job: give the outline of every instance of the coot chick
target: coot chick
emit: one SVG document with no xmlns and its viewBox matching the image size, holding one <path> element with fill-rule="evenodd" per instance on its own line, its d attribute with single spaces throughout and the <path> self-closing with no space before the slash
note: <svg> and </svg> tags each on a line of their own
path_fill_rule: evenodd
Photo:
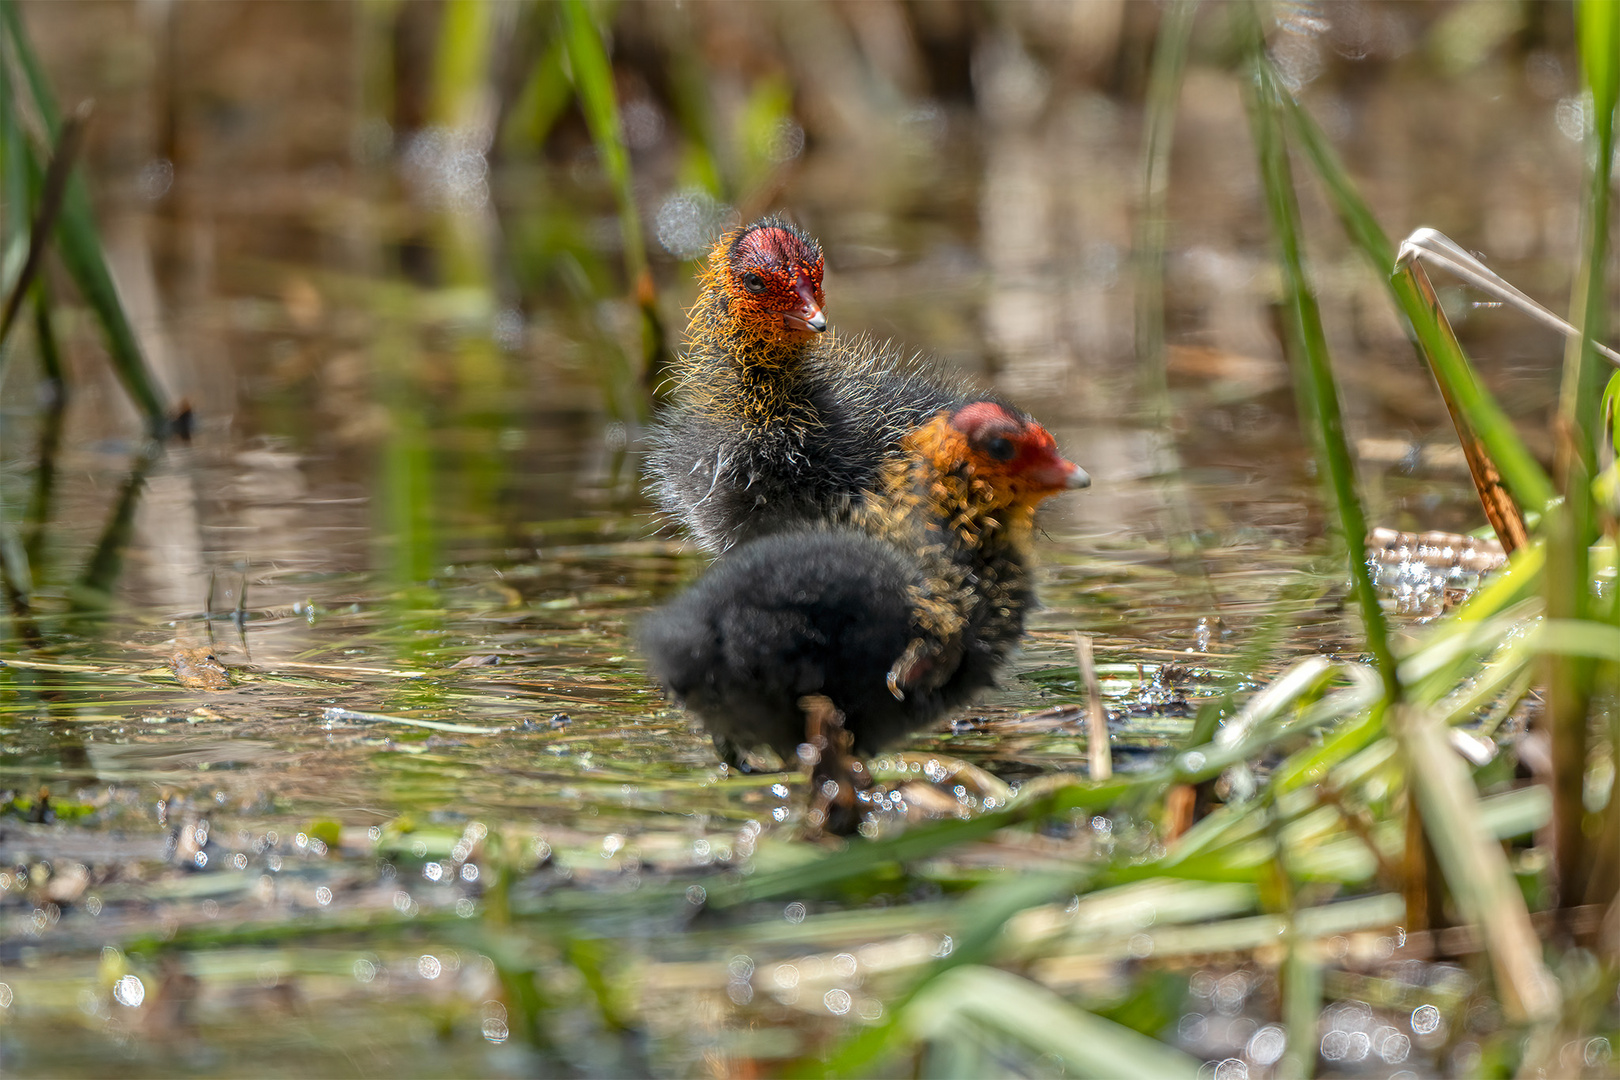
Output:
<svg viewBox="0 0 1620 1080">
<path fill-rule="evenodd" d="M 786 762 L 806 739 L 805 696 L 821 695 L 842 714 L 856 753 L 869 754 L 932 722 L 988 685 L 1022 632 L 1024 615 L 1034 600 L 1028 562 L 1035 506 L 1050 495 L 1088 483 L 1085 473 L 1058 453 L 1049 433 L 1026 415 L 1000 402 L 982 400 L 940 415 L 902 439 L 902 454 L 886 468 L 882 488 L 868 495 L 855 526 L 800 529 L 756 539 L 737 548 L 683 595 L 644 622 L 640 638 L 653 675 L 703 723 L 722 759 L 741 764 L 744 751 L 767 745 Z"/>
<path fill-rule="evenodd" d="M 862 339 L 842 340 L 825 332 L 822 250 L 815 239 L 781 218 L 768 217 L 728 234 L 714 246 L 689 323 L 686 350 L 675 370 L 674 404 L 651 433 L 647 467 L 651 497 L 703 548 L 718 553 L 749 539 L 798 526 L 847 520 L 907 431 L 967 399 L 964 390 L 887 347 Z"/>
</svg>

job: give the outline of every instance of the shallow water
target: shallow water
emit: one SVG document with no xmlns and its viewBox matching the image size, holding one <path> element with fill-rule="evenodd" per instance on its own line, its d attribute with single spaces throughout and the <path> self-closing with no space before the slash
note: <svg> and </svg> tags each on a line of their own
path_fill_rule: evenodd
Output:
<svg viewBox="0 0 1620 1080">
<path fill-rule="evenodd" d="M 385 124 L 374 103 L 315 77 L 379 46 L 361 9 L 96 4 L 96 36 L 41 4 L 23 9 L 63 94 L 101 100 L 89 163 L 112 261 L 161 381 L 198 411 L 197 437 L 148 459 L 82 309 L 60 320 L 74 381 L 53 454 L 30 347 L 15 349 L 0 398 L 0 504 L 31 555 L 35 610 L 0 629 L 0 1066 L 17 1073 L 479 1074 L 697 1072 L 809 1053 L 855 1022 L 876 1020 L 905 972 L 946 950 L 944 899 L 1005 869 L 1044 870 L 1090 845 L 1137 842 L 1107 819 L 896 872 L 876 893 L 819 889 L 753 898 L 745 882 L 808 858 L 794 777 L 730 774 L 645 677 L 632 640 L 636 618 L 702 571 L 705 561 L 650 517 L 635 488 L 636 430 L 606 372 L 634 333 L 616 288 L 612 204 L 585 150 L 525 161 L 479 155 L 471 205 L 447 204 L 462 174 Z M 1189 733 L 1197 704 L 1314 653 L 1345 654 L 1358 638 L 1268 315 L 1272 284 L 1236 82 L 1210 60 L 1191 69 L 1171 200 L 1168 398 L 1146 399 L 1132 351 L 1131 219 L 1140 139 L 1140 95 L 1057 70 L 1032 22 L 980 48 L 977 104 L 940 95 L 870 110 L 874 139 L 828 119 L 847 87 L 803 87 L 811 139 L 775 195 L 828 243 L 828 311 L 839 328 L 901 337 L 1030 406 L 1095 480 L 1042 518 L 1041 610 L 1002 687 L 965 715 L 875 764 L 887 800 L 869 832 L 890 837 L 926 816 L 973 816 L 1008 790 L 940 764 L 966 761 L 1012 787 L 1088 767 L 1072 635 L 1094 636 L 1119 770 L 1142 768 Z M 1308 99 L 1375 168 L 1368 184 L 1392 231 L 1433 223 L 1504 256 L 1491 264 L 1533 291 L 1564 286 L 1580 151 L 1552 122 L 1570 77 L 1545 75 L 1552 44 L 1526 56 L 1508 49 L 1443 76 L 1389 53 L 1374 72 L 1334 58 Z M 1438 401 L 1381 298 L 1321 207 L 1307 205 L 1371 519 L 1409 529 L 1474 529 L 1480 519 Z M 1188 961 L 1179 970 L 1182 1048 L 1266 1068 L 1248 983 Z M 1460 324 L 1515 415 L 1535 420 L 1553 396 L 1556 344 L 1458 296 Z M 1142 929 L 1098 909 L 1093 946 L 1069 950 L 1049 981 L 1104 996 Z M 1324 1060 L 1402 1064 L 1370 1011 L 1324 1017 Z M 673 147 L 653 142 L 634 158 L 649 221 L 678 189 Z M 1170 925 L 1253 905 L 1210 893 L 1153 901 Z M 654 251 L 666 318 L 677 328 L 693 267 Z M 286 44 L 280 70 L 249 62 L 236 35 L 251 21 Z M 1261 671 L 1242 672 L 1238 653 L 1262 624 L 1281 618 L 1282 641 Z M 877 48 L 826 8 L 788 8 L 852 48 Z M 1361 1032 L 1377 1057 L 1330 1057 L 1330 1031 Z M 1453 117 L 1453 143 L 1414 150 L 1438 113 Z M 1399 1035 L 1440 1054 L 1408 1004 Z M 1495 154 L 1496 178 L 1476 183 L 1460 163 Z M 1434 15 L 1403 13 L 1408 38 L 1437 34 Z M 731 907 L 705 902 L 720 882 L 741 889 Z M 1042 1073 L 1062 1066 L 1011 1056 L 999 1065 Z M 1375 967 L 1378 938 L 1345 932 Z M 537 971 L 542 999 L 514 991 Z"/>
</svg>

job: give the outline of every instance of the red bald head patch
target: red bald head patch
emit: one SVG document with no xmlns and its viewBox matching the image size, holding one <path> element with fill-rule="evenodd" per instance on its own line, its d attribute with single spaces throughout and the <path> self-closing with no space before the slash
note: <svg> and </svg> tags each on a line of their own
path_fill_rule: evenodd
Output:
<svg viewBox="0 0 1620 1080">
<path fill-rule="evenodd" d="M 997 402 L 986 400 L 981 400 L 970 403 L 958 410 L 951 418 L 951 424 L 970 438 L 976 438 L 992 428 L 1000 430 L 1015 431 L 1023 427 L 1023 418 L 1007 407 Z"/>
<path fill-rule="evenodd" d="M 993 482 L 1006 483 L 1012 491 L 1026 491 L 1039 497 L 1065 489 L 1089 486 L 1089 478 L 1086 473 L 1059 453 L 1054 439 L 1043 426 L 1018 410 L 991 400 L 979 400 L 964 406 L 951 415 L 949 424 L 965 438 L 969 463 L 977 474 Z"/>
<path fill-rule="evenodd" d="M 827 329 L 822 286 L 824 259 L 819 243 L 782 219 L 768 218 L 740 230 L 724 244 L 724 266 L 717 268 L 730 304 L 730 314 L 740 330 L 768 339 L 790 341 L 806 339 Z"/>
<path fill-rule="evenodd" d="M 815 240 L 793 226 L 777 219 L 766 219 L 742 229 L 729 244 L 728 258 L 733 268 L 778 269 L 799 268 L 814 272 L 818 282 L 824 266 L 823 252 Z"/>
</svg>

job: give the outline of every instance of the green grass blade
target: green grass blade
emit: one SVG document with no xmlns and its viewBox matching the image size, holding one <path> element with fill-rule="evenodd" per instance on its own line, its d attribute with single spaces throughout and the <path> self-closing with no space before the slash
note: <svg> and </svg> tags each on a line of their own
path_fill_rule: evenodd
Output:
<svg viewBox="0 0 1620 1080">
<path fill-rule="evenodd" d="M 683 47 L 673 50 L 670 71 L 670 89 L 674 114 L 684 138 L 684 145 L 679 173 L 681 185 L 695 187 L 719 199 L 735 197 L 734 187 L 728 188 L 722 177 L 720 143 L 711 95 L 713 86 L 700 48 L 689 37 L 682 41 Z"/>
<path fill-rule="evenodd" d="M 51 384 L 52 393 L 51 408 L 59 410 L 64 404 L 66 380 L 59 339 L 56 334 L 52 311 L 50 292 L 43 282 L 36 282 L 33 292 L 35 343 L 43 373 Z"/>
<path fill-rule="evenodd" d="M 560 7 L 567 52 L 578 97 L 601 162 L 613 186 L 618 204 L 627 278 L 642 319 L 643 384 L 656 387 L 663 382 L 662 373 L 668 362 L 667 339 L 657 307 L 657 295 L 648 263 L 644 235 L 634 193 L 628 151 L 623 139 L 610 62 L 600 33 L 584 0 L 562 0 Z M 646 394 L 636 394 L 638 420 L 646 420 Z"/>
<path fill-rule="evenodd" d="M 159 436 L 167 431 L 168 411 L 165 396 L 152 376 L 111 277 L 83 179 L 76 176 L 69 181 L 56 233 L 58 251 L 72 278 L 104 329 L 114 370 L 146 420 L 148 431 Z M 62 122 L 42 69 L 28 44 L 14 0 L 0 0 L 0 46 L 10 46 L 0 52 L 18 61 L 38 111 L 52 140 L 58 139 Z M 32 167 L 40 168 L 36 158 Z"/>
<path fill-rule="evenodd" d="M 1515 431 L 1499 404 L 1481 385 L 1426 282 L 1414 281 L 1411 268 L 1396 266 L 1397 251 L 1358 191 L 1321 129 L 1290 95 L 1282 94 L 1282 109 L 1294 142 L 1324 185 L 1328 198 L 1349 237 L 1368 259 L 1381 279 L 1386 282 L 1436 380 L 1456 404 L 1464 419 L 1484 444 L 1509 489 L 1522 505 L 1540 511 L 1554 498 L 1553 485 Z"/>
<path fill-rule="evenodd" d="M 1481 636 L 1486 631 L 1483 625 L 1495 620 L 1539 591 L 1545 569 L 1546 556 L 1545 545 L 1538 543 L 1517 551 L 1506 567 L 1492 576 L 1464 605 L 1436 624 L 1417 649 L 1402 660 L 1401 676 L 1412 700 L 1430 705 L 1455 689 L 1464 679 L 1466 670 L 1492 643 L 1492 639 Z M 1435 653 L 1442 649 L 1451 651 L 1450 657 L 1439 662 L 1434 659 Z"/>
<path fill-rule="evenodd" d="M 438 28 L 432 82 L 431 118 L 434 122 L 453 128 L 466 125 L 479 109 L 490 66 L 492 6 L 477 0 L 448 0 L 443 6 Z"/>
<path fill-rule="evenodd" d="M 0 32 L 0 296 L 6 295 L 14 286 L 30 253 L 29 216 L 31 203 L 31 156 L 15 107 L 14 95 L 7 92 L 11 82 L 4 35 Z M 4 374 L 8 353 L 0 348 L 0 378 Z"/>
<path fill-rule="evenodd" d="M 1560 443 L 1561 454 L 1568 454 L 1572 471 L 1565 488 L 1566 502 L 1574 518 L 1575 538 L 1582 552 L 1598 532 L 1589 487 L 1594 466 L 1601 402 L 1608 369 L 1599 357 L 1588 334 L 1602 334 L 1607 326 L 1607 298 L 1605 283 L 1611 210 L 1610 185 L 1615 147 L 1614 115 L 1620 88 L 1620 16 L 1612 4 L 1582 2 L 1577 23 L 1583 77 L 1591 98 L 1592 122 L 1587 141 L 1586 193 L 1583 218 L 1583 260 L 1575 279 L 1569 320 L 1581 333 L 1566 342 L 1564 380 L 1560 401 L 1560 416 L 1570 436 Z"/>
<path fill-rule="evenodd" d="M 1283 1017 L 1288 1035 L 1288 1050 L 1277 1075 L 1307 1078 L 1314 1074 L 1322 996 L 1322 966 L 1309 942 L 1301 940 L 1295 924 L 1291 924 L 1288 942 L 1289 952 L 1283 968 Z"/>
<path fill-rule="evenodd" d="M 901 1023 L 916 1039 L 937 1039 L 965 1024 L 982 1026 L 1011 1037 L 1040 1052 L 1060 1056 L 1066 1075 L 1097 1077 L 1190 1078 L 1198 1076 L 1200 1062 L 1156 1040 L 1074 1007 L 1043 986 L 996 968 L 960 966 L 932 981 L 904 1008 Z"/>
<path fill-rule="evenodd" d="M 1198 0 L 1175 0 L 1165 13 L 1156 40 L 1146 104 L 1143 155 L 1143 206 L 1137 239 L 1136 340 L 1138 359 L 1142 367 L 1142 387 L 1157 427 L 1168 423 L 1170 415 L 1164 333 L 1164 270 L 1168 223 L 1166 207 L 1169 185 L 1171 152 L 1176 111 Z"/>
<path fill-rule="evenodd" d="M 27 254 L 0 311 L 0 349 L 2 349 L 42 262 L 45 250 L 60 211 L 71 171 L 77 160 L 89 114 L 88 106 L 82 106 L 62 127 L 49 165 L 45 172 L 29 238 Z"/>
<path fill-rule="evenodd" d="M 1136 787 L 1165 782 L 1168 776 L 1159 775 L 1127 782 L 1116 779 L 1104 784 L 1066 783 L 1050 791 L 1015 800 L 1011 806 L 965 820 L 947 820 L 913 828 L 897 836 L 851 846 L 835 854 L 773 872 L 759 872 L 739 884 L 720 879 L 708 885 L 708 905 L 716 909 L 775 896 L 798 894 L 850 879 L 878 867 L 930 857 L 943 849 L 984 838 L 1007 826 L 1080 810 L 1097 811 L 1111 807 Z"/>
<path fill-rule="evenodd" d="M 54 385 L 55 391 L 41 418 L 32 490 L 25 516 L 24 551 L 36 579 L 44 576 L 48 552 L 46 541 L 56 491 L 57 459 L 63 433 L 66 402 L 59 347 L 51 320 L 48 293 L 41 281 L 34 289 L 35 341 L 47 379 Z"/>
<path fill-rule="evenodd" d="M 1082 891 L 1091 871 L 1078 869 L 1072 872 L 1036 874 L 1010 878 L 977 889 L 957 908 L 956 936 L 960 939 L 950 953 L 933 963 L 915 984 L 889 1003 L 889 1014 L 882 1023 L 859 1032 L 818 1060 L 801 1062 L 789 1075 L 811 1076 L 832 1075 L 868 1076 L 876 1063 L 899 1052 L 909 1043 L 911 1034 L 903 1021 L 907 1004 L 955 968 L 988 962 L 991 949 L 1009 920 L 1022 911 L 1047 902 L 1064 891 Z"/>
<path fill-rule="evenodd" d="M 1576 22 L 1583 73 L 1593 117 L 1587 135 L 1586 188 L 1582 219 L 1582 259 L 1575 276 L 1568 319 L 1580 333 L 1566 341 L 1558 411 L 1557 480 L 1565 501 L 1548 515 L 1548 616 L 1555 619 L 1581 619 L 1593 613 L 1590 548 L 1600 527 L 1592 492 L 1603 383 L 1607 373 L 1587 335 L 1605 329 L 1606 300 L 1604 285 L 1610 221 L 1609 181 L 1614 149 L 1615 49 L 1620 47 L 1620 21 L 1610 5 L 1582 3 Z M 1552 746 L 1556 858 L 1560 888 L 1567 904 L 1583 895 L 1590 866 L 1582 826 L 1588 723 L 1597 668 L 1591 658 L 1561 654 L 1548 660 L 1547 701 Z"/>
<path fill-rule="evenodd" d="M 563 61 L 565 43 L 559 35 L 547 42 L 538 61 L 510 110 L 503 126 L 502 141 L 507 147 L 522 146 L 534 151 L 541 146 L 573 96 Z"/>
<path fill-rule="evenodd" d="M 1538 627 L 1532 639 L 1537 650 L 1551 655 L 1574 656 L 1620 663 L 1620 629 L 1610 624 L 1587 620 L 1549 618 Z"/>
<path fill-rule="evenodd" d="M 1345 434 L 1318 303 L 1304 267 L 1299 215 L 1281 119 L 1281 92 L 1268 65 L 1263 62 L 1263 40 L 1251 8 L 1256 80 L 1248 103 L 1260 162 L 1261 178 L 1287 292 L 1292 334 L 1300 361 L 1294 366 L 1302 385 L 1301 402 L 1310 412 L 1308 424 L 1318 435 L 1318 445 L 1349 554 L 1350 569 L 1368 647 L 1375 657 L 1389 703 L 1399 699 L 1400 691 L 1394 658 L 1389 645 L 1387 624 L 1367 562 L 1365 540 L 1368 530 L 1357 489 L 1353 460 Z"/>
<path fill-rule="evenodd" d="M 1604 0 L 1581 0 L 1576 9 L 1578 45 L 1581 60 L 1583 77 L 1593 95 L 1594 104 L 1600 112 L 1607 112 L 1611 118 L 1603 122 L 1612 128 L 1612 113 L 1620 91 L 1620 10 Z"/>
<path fill-rule="evenodd" d="M 1424 827 L 1454 899 L 1466 920 L 1480 926 L 1496 979 L 1496 987 L 1505 1012 L 1516 1021 L 1542 1022 L 1556 1017 L 1559 1007 L 1559 987 L 1542 961 L 1541 947 L 1521 892 L 1500 843 L 1486 831 L 1478 797 L 1463 761 L 1449 745 L 1446 726 L 1429 710 L 1399 706 L 1392 727 L 1403 748 L 1411 790 L 1417 800 Z"/>
<path fill-rule="evenodd" d="M 1330 203 L 1352 241 L 1369 260 L 1381 278 L 1388 274 L 1396 259 L 1395 247 L 1356 188 L 1323 131 L 1293 97 L 1285 94 L 1282 98 L 1284 114 L 1295 143 L 1326 188 Z"/>
</svg>

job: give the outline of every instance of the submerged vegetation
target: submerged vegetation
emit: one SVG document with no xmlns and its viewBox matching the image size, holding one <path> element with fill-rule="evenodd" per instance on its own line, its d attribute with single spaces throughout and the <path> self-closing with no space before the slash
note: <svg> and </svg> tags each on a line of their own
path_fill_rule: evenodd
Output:
<svg viewBox="0 0 1620 1080">
<path fill-rule="evenodd" d="M 626 625 L 697 566 L 636 517 L 632 451 L 656 403 L 694 265 L 717 229 L 813 188 L 836 201 L 842 181 L 815 167 L 809 107 L 905 118 L 895 129 L 922 140 L 943 113 L 900 104 L 923 77 L 898 60 L 855 85 L 835 50 L 793 57 L 837 18 L 877 56 L 900 35 L 927 42 L 937 90 L 975 97 L 985 132 L 1011 131 L 1043 107 L 1038 24 L 979 25 L 967 6 L 875 5 L 859 14 L 810 3 L 732 11 L 576 1 L 499 6 L 449 2 L 354 9 L 365 107 L 389 118 L 353 151 L 385 162 L 414 205 L 382 225 L 397 276 L 327 268 L 284 278 L 285 340 L 330 322 L 328 437 L 367 445 L 379 507 L 381 582 L 348 573 L 334 552 L 219 558 L 186 601 L 114 601 L 134 514 L 162 451 L 139 442 L 78 573 L 50 551 L 57 430 L 45 414 L 24 518 L 6 479 L 0 547 L 13 628 L 1 655 L 0 1061 L 18 1073 L 100 1072 L 115 1053 L 143 1072 L 236 1072 L 1205 1076 L 1605 1074 L 1620 1021 L 1620 749 L 1613 378 L 1595 343 L 1607 338 L 1614 110 L 1620 91 L 1620 11 L 1593 1 L 1497 31 L 1434 22 L 1436 66 L 1538 33 L 1549 57 L 1566 31 L 1584 165 L 1568 339 L 1549 435 L 1517 426 L 1453 327 L 1469 300 L 1429 279 L 1416 222 L 1382 223 L 1312 107 L 1295 45 L 1332 24 L 1383 26 L 1385 5 L 1127 4 L 1115 29 L 1117 92 L 1144 100 L 1133 275 L 1139 423 L 1173 442 L 1172 322 L 1178 117 L 1193 64 L 1237 86 L 1254 153 L 1242 175 L 1273 251 L 1268 297 L 1325 525 L 1306 550 L 1202 540 L 1191 525 L 1111 561 L 1053 537 L 1044 618 L 1013 684 L 979 715 L 874 763 L 867 821 L 848 843 L 803 838 L 806 796 L 793 776 L 740 775 L 718 764 L 637 673 Z M 27 34 L 29 7 L 0 0 L 0 350 L 7 381 L 26 351 L 62 384 L 56 325 L 90 311 L 146 435 L 166 437 L 177 423 L 117 292 L 75 157 L 85 113 L 63 123 Z M 1392 598 L 1368 526 L 1382 524 L 1344 406 L 1346 378 L 1316 252 L 1345 242 L 1375 275 L 1363 302 L 1398 320 L 1439 387 L 1504 562 L 1461 588 L 1463 541 L 1430 543 L 1435 605 L 1415 618 Z M 514 528 L 502 518 L 518 357 L 540 356 L 593 385 L 603 422 L 587 500 L 527 489 L 582 514 Z M 1153 593 L 1182 589 L 1160 554 L 1201 594 L 1184 638 L 1112 632 L 1158 614 Z M 1109 705 L 1113 755 L 1088 747 L 1088 683 Z M 749 78 L 705 79 L 714 48 L 750 57 Z M 461 472 L 447 482 L 435 430 L 455 430 Z M 250 450 L 298 491 L 298 473 L 268 445 Z M 658 169 L 670 193 L 654 210 L 637 165 Z M 366 391 L 332 374 L 363 355 Z M 1191 484 L 1172 463 L 1153 482 Z M 567 422 L 552 401 L 530 419 Z"/>
</svg>

